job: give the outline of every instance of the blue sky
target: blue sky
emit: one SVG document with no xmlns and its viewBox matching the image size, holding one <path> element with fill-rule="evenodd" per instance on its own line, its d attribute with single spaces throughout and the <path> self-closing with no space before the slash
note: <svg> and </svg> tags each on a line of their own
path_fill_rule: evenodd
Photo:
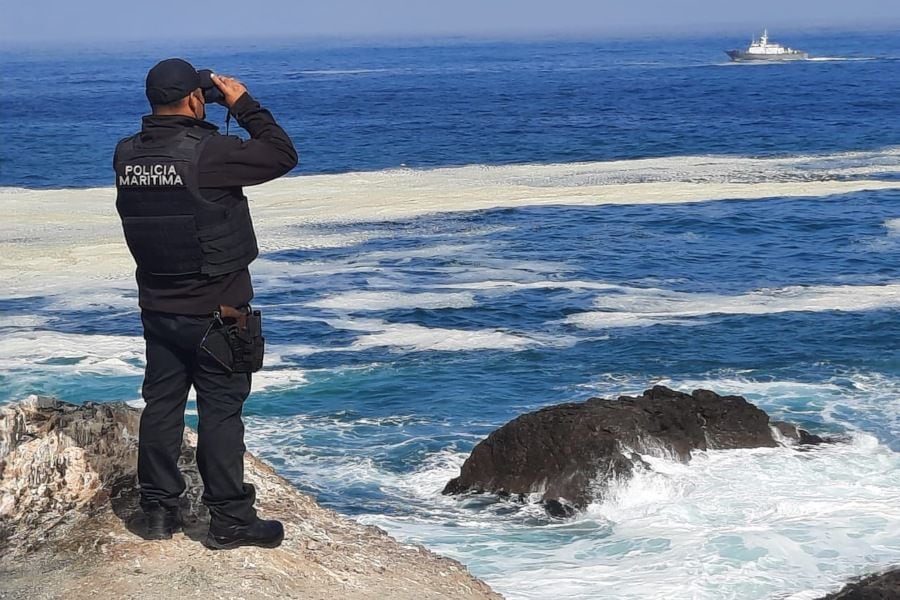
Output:
<svg viewBox="0 0 900 600">
<path fill-rule="evenodd" d="M 222 0 L 211 2 L 160 0 L 0 0 L 0 39 L 9 42 L 96 42 L 128 40 L 240 37 L 412 37 L 454 35 L 503 36 L 554 34 L 630 34 L 672 32 L 755 31 L 764 27 L 793 30 L 819 27 L 852 28 L 900 26 L 900 0 L 755 0 L 734 2 L 729 0 L 329 0 L 305 1 L 275 0 Z"/>
</svg>

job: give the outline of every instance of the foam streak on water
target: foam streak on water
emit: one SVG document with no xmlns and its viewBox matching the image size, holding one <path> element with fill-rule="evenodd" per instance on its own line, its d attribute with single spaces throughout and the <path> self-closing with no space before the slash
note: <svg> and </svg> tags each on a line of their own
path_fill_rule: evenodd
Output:
<svg viewBox="0 0 900 600">
<path fill-rule="evenodd" d="M 748 294 L 726 296 L 711 294 L 690 294 L 658 289 L 617 289 L 614 294 L 597 297 L 593 306 L 603 310 L 573 314 L 567 318 L 568 322 L 587 328 L 598 328 L 637 325 L 647 325 L 663 322 L 682 322 L 690 318 L 711 315 L 758 315 L 788 312 L 811 312 L 861 310 L 900 307 L 900 284 L 889 284 L 878 286 L 842 286 L 836 287 L 818 286 L 755 290 Z"/>
</svg>

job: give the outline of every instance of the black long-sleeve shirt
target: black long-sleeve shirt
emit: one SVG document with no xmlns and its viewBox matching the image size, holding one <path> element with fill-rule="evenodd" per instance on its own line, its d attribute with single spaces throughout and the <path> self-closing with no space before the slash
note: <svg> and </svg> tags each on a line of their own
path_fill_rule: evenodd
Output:
<svg viewBox="0 0 900 600">
<path fill-rule="evenodd" d="M 214 135 L 207 143 L 199 159 L 199 182 L 201 195 L 208 201 L 229 203 L 242 196 L 241 187 L 255 185 L 280 177 L 295 167 L 298 161 L 297 153 L 287 133 L 278 125 L 269 111 L 263 108 L 248 94 L 244 94 L 230 109 L 238 124 L 250 134 L 251 139 L 243 140 L 236 136 Z M 137 270 L 140 308 L 167 313 L 197 315 L 211 314 L 220 304 L 239 306 L 249 303 L 254 295 L 248 268 L 220 276 L 191 275 L 179 276 L 165 276 L 153 275 Z M 205 121 L 179 115 L 149 115 L 143 117 L 141 140 L 145 142 L 159 142 L 178 133 L 187 127 L 200 127 L 217 131 L 217 127 Z"/>
</svg>

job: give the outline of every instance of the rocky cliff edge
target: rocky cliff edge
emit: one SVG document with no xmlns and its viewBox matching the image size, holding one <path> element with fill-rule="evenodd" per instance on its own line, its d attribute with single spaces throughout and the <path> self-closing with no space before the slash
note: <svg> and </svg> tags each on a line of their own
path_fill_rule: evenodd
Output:
<svg viewBox="0 0 900 600">
<path fill-rule="evenodd" d="M 276 550 L 249 548 L 214 553 L 200 545 L 208 517 L 198 499 L 202 488 L 194 459 L 195 435 L 187 431 L 181 459 L 188 486 L 183 509 L 189 518 L 184 531 L 168 541 L 146 541 L 140 537 L 142 525 L 135 479 L 139 411 L 124 404 L 86 404 L 78 406 L 34 395 L 21 403 L 0 408 L 0 596 L 3 600 L 115 598 L 241 599 L 294 598 L 333 600 L 370 599 L 501 599 L 487 585 L 470 575 L 460 563 L 434 555 L 420 546 L 401 544 L 377 528 L 364 526 L 323 508 L 249 453 L 246 460 L 246 479 L 257 487 L 260 515 L 284 521 L 286 542 Z"/>
</svg>

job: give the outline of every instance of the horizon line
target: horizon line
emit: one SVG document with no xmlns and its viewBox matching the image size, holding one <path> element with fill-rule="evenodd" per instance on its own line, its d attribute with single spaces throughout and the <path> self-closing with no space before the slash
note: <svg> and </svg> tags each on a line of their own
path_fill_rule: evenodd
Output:
<svg viewBox="0 0 900 600">
<path fill-rule="evenodd" d="M 242 35 L 226 34 L 203 36 L 174 35 L 169 37 L 128 37 L 99 39 L 93 38 L 53 38 L 19 39 L 2 36 L 0 50 L 47 50 L 69 48 L 101 48 L 134 45 L 148 46 L 172 43 L 194 45 L 222 41 L 251 43 L 347 45 L 366 45 L 385 46 L 428 43 L 447 44 L 474 42 L 523 42 L 565 40 L 580 41 L 652 38 L 661 39 L 678 39 L 701 36 L 708 37 L 754 35 L 766 28 L 790 34 L 829 33 L 883 33 L 900 30 L 900 19 L 893 22 L 863 22 L 835 24 L 778 25 L 774 28 L 763 25 L 746 25 L 735 23 L 714 24 L 703 27 L 670 29 L 661 27 L 640 29 L 623 27 L 603 30 L 567 30 L 489 31 L 463 32 L 441 31 L 417 33 L 404 32 L 312 34 L 293 34 L 287 33 L 272 35 L 252 33 Z"/>
</svg>

